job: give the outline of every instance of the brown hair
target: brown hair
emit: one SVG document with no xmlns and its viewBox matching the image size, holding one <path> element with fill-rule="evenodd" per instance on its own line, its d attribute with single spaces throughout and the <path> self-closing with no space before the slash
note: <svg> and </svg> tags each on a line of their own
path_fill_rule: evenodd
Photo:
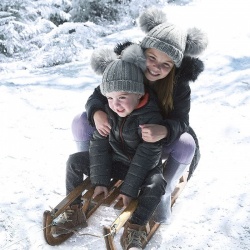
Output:
<svg viewBox="0 0 250 250">
<path fill-rule="evenodd" d="M 173 105 L 173 90 L 175 82 L 175 65 L 165 78 L 159 80 L 152 84 L 151 85 L 147 79 L 146 80 L 145 84 L 148 85 L 149 85 L 153 88 L 157 95 L 159 101 L 160 109 L 161 107 L 161 112 L 164 118 L 166 118 L 169 112 L 174 108 Z"/>
</svg>

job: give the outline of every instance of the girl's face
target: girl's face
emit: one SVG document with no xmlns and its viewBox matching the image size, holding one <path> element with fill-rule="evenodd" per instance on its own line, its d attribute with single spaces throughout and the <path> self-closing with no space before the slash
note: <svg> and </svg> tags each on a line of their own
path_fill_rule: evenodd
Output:
<svg viewBox="0 0 250 250">
<path fill-rule="evenodd" d="M 106 96 L 108 100 L 109 107 L 116 113 L 121 117 L 125 117 L 131 113 L 137 106 L 139 103 L 139 99 L 140 99 L 142 95 L 133 93 L 121 92 L 109 92 L 111 93 L 107 93 Z"/>
<path fill-rule="evenodd" d="M 174 62 L 172 60 L 168 55 L 163 52 L 153 48 L 149 48 L 145 50 L 146 60 L 146 68 L 145 75 L 148 80 L 153 82 L 166 77 L 174 66 Z"/>
</svg>

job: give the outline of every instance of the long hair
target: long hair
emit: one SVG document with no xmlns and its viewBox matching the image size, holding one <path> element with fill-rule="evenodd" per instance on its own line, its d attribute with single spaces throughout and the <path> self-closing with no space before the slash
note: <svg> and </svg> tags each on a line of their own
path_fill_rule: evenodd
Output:
<svg viewBox="0 0 250 250">
<path fill-rule="evenodd" d="M 173 105 L 173 92 L 175 81 L 175 65 L 165 78 L 159 80 L 152 84 L 151 85 L 147 79 L 146 78 L 145 84 L 150 86 L 156 92 L 163 117 L 165 118 L 167 117 L 169 112 L 174 108 Z"/>
</svg>

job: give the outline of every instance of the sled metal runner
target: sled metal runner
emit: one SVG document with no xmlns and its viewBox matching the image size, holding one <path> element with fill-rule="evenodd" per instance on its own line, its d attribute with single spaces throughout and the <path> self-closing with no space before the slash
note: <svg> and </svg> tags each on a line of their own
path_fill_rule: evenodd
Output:
<svg viewBox="0 0 250 250">
<path fill-rule="evenodd" d="M 115 181 L 113 180 L 110 186 L 108 195 L 105 199 L 103 195 L 98 196 L 93 200 L 92 197 L 94 190 L 91 186 L 90 178 L 89 177 L 86 179 L 58 204 L 55 208 L 50 211 L 46 210 L 43 216 L 43 231 L 45 240 L 48 244 L 53 246 L 58 245 L 70 238 L 74 233 L 73 231 L 66 234 L 56 236 L 51 233 L 51 228 L 54 224 L 54 220 L 65 211 L 68 206 L 79 196 L 82 195 L 83 203 L 82 209 L 86 216 L 86 220 L 96 211 L 98 207 L 103 206 L 110 206 L 114 203 L 114 209 L 121 210 L 123 205 L 121 200 L 117 202 L 116 200 L 119 194 L 119 188 L 122 184 L 122 180 Z M 132 200 L 129 205 L 125 208 L 112 224 L 111 226 L 104 226 L 104 237 L 106 245 L 107 250 L 116 250 L 114 242 L 114 237 L 124 225 L 131 216 L 135 210 L 137 206 L 137 200 Z M 188 172 L 182 176 L 173 193 L 172 194 L 172 198 L 171 205 L 173 205 L 181 192 L 184 188 L 187 182 Z M 156 223 L 151 220 L 148 225 L 150 229 L 146 242 L 143 246 L 144 249 L 146 245 L 150 240 L 160 225 L 159 223 Z"/>
</svg>

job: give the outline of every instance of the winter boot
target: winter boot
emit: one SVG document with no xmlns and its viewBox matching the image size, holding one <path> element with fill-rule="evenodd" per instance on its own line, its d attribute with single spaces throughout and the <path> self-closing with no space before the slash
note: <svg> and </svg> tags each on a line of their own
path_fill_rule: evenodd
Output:
<svg viewBox="0 0 250 250">
<path fill-rule="evenodd" d="M 65 210 L 65 211 L 59 218 L 56 222 L 56 223 L 51 229 L 51 233 L 54 234 L 59 235 L 66 234 L 73 231 L 87 226 L 86 218 L 85 215 L 82 210 L 80 205 L 76 204 L 78 205 L 72 205 Z"/>
<path fill-rule="evenodd" d="M 186 169 L 187 169 L 188 165 L 179 163 L 171 156 L 169 156 L 163 169 L 163 174 L 165 179 L 167 183 L 165 194 L 162 196 L 161 201 L 157 207 L 153 215 L 153 217 L 154 221 L 163 224 L 169 224 L 171 221 L 171 195 L 174 190 L 176 185 Z"/>
<path fill-rule="evenodd" d="M 133 224 L 128 221 L 127 221 L 124 226 L 124 230 L 122 235 L 121 238 L 121 244 L 123 248 L 123 250 L 140 250 L 142 249 L 142 245 L 147 241 L 147 235 L 149 232 L 149 228 L 146 227 L 148 226 L 143 226 L 135 224 Z"/>
</svg>

